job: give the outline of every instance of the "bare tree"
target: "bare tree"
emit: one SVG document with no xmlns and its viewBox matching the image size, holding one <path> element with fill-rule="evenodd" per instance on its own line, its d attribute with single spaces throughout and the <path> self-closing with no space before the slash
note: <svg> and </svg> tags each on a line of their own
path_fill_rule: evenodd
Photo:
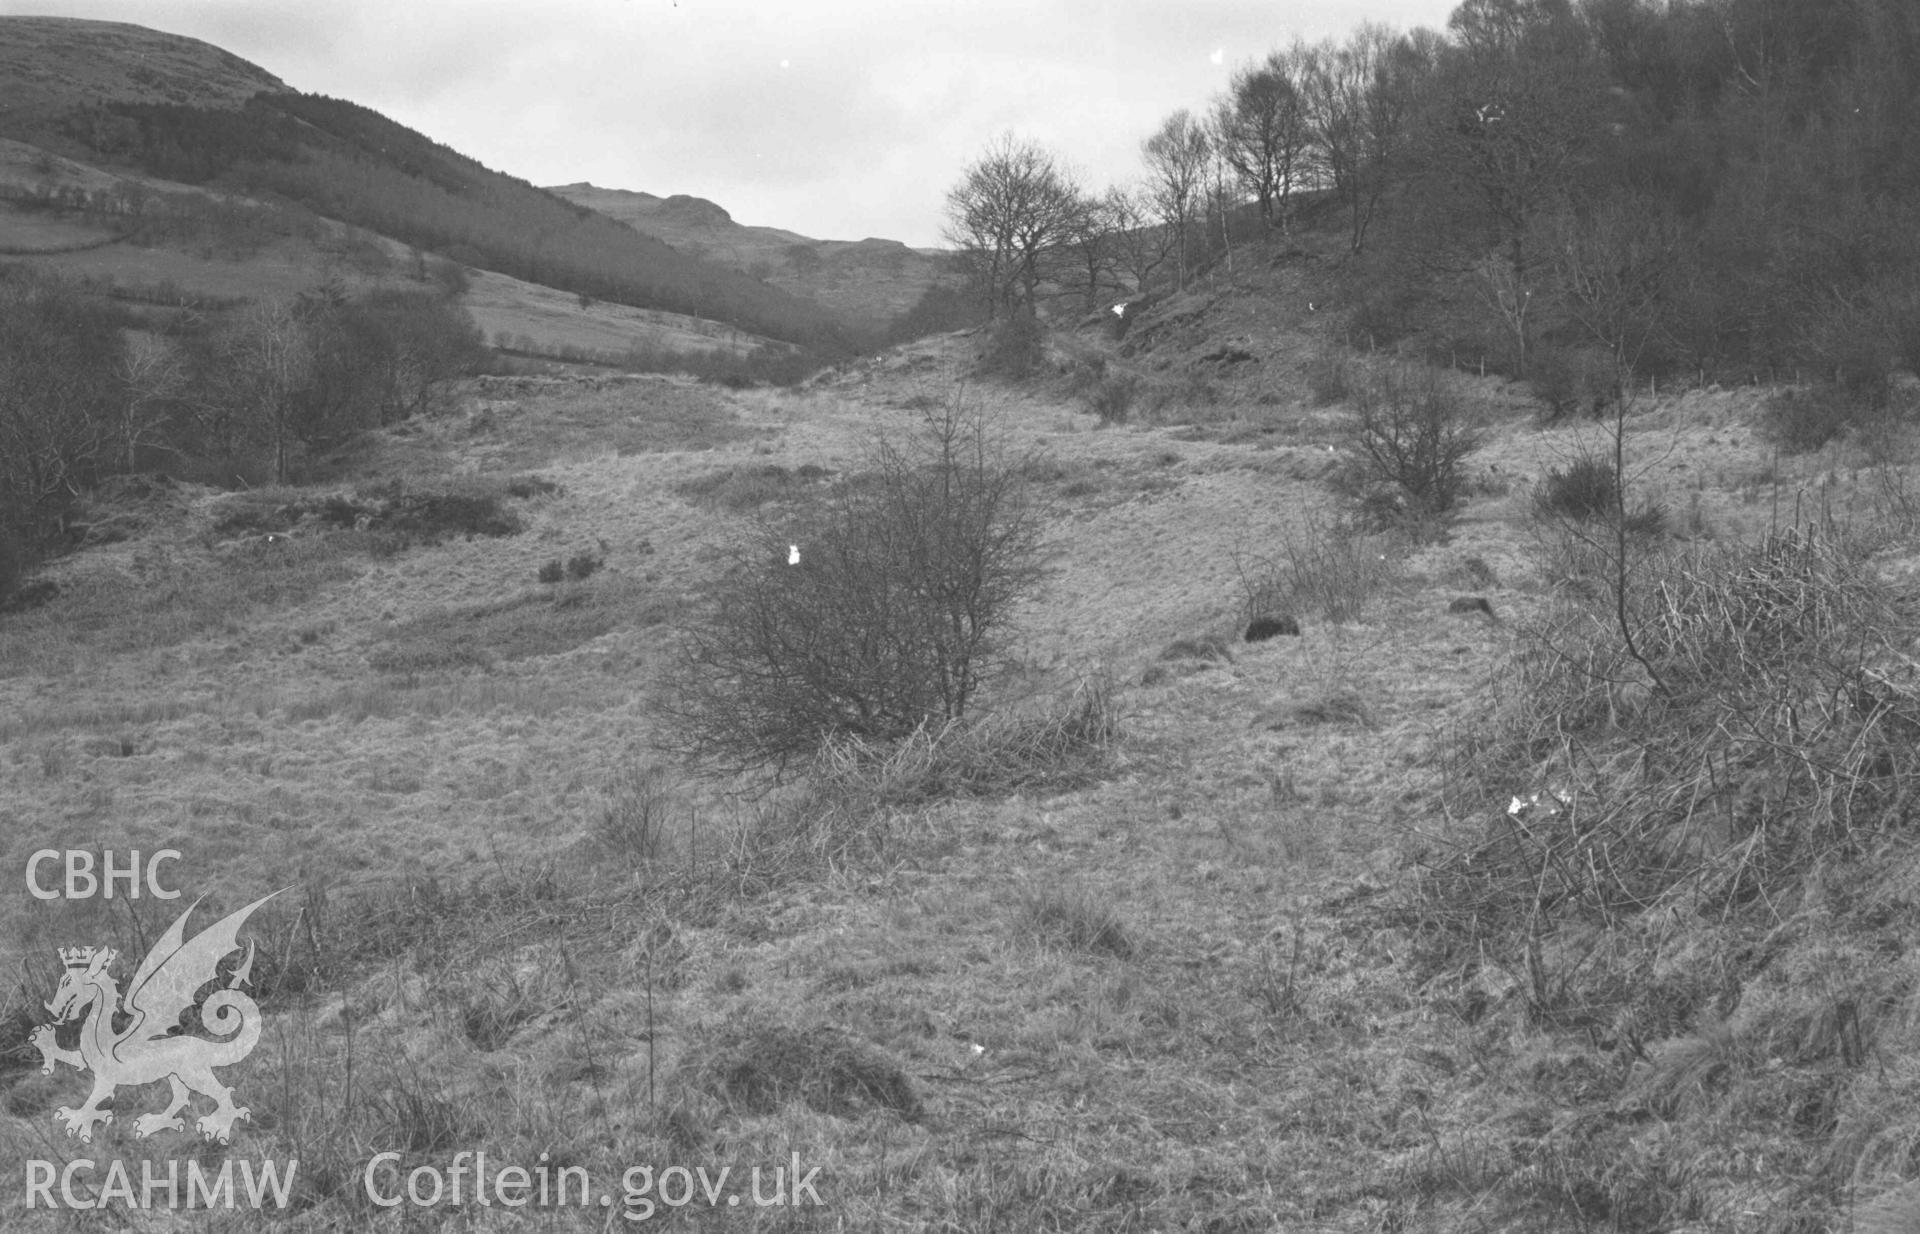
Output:
<svg viewBox="0 0 1920 1234">
<path fill-rule="evenodd" d="M 1682 229 L 1669 212 L 1650 201 L 1623 195 L 1584 212 L 1562 207 L 1546 227 L 1554 276 L 1565 311 L 1608 351 L 1612 362 L 1612 415 L 1607 425 L 1608 467 L 1613 483 L 1607 494 L 1607 526 L 1594 532 L 1580 528 L 1577 519 L 1562 519 L 1563 532 L 1596 552 L 1604 567 L 1611 616 L 1626 652 L 1643 667 L 1657 692 L 1668 688 L 1659 668 L 1643 647 L 1632 595 L 1649 556 L 1634 539 L 1633 526 L 1649 507 L 1629 511 L 1626 444 L 1628 418 L 1635 396 L 1634 368 L 1661 327 L 1666 286 L 1682 250 Z"/>
<path fill-rule="evenodd" d="M 986 292 L 990 317 L 1019 308 L 1032 315 L 1045 261 L 1057 247 L 1070 242 L 1080 216 L 1081 199 L 1069 172 L 1047 150 L 1008 134 L 1001 136 L 948 193 L 946 238 L 961 253 L 963 262 Z"/>
<path fill-rule="evenodd" d="M 114 429 L 120 465 L 130 473 L 136 468 L 139 449 L 161 444 L 172 400 L 185 384 L 186 372 L 178 349 L 163 336 L 145 331 L 127 333 L 119 358 L 117 375 L 124 390 L 124 401 Z"/>
<path fill-rule="evenodd" d="M 255 390 L 273 454 L 275 482 L 285 483 L 289 476 L 291 448 L 297 437 L 293 420 L 296 395 L 305 382 L 311 361 L 311 352 L 303 325 L 289 302 L 278 300 L 258 304 L 246 318 L 251 360 L 255 368 Z"/>
<path fill-rule="evenodd" d="M 1359 198 L 1359 180 L 1363 156 L 1365 92 L 1370 66 L 1362 57 L 1365 48 L 1343 47 L 1329 40 L 1304 52 L 1300 87 L 1305 100 L 1320 177 L 1351 210 Z"/>
<path fill-rule="evenodd" d="M 1191 112 L 1183 108 L 1169 116 L 1152 136 L 1143 141 L 1142 151 L 1148 167 L 1153 201 L 1163 223 L 1175 234 L 1177 285 L 1184 290 L 1190 271 L 1189 248 L 1196 220 L 1202 212 L 1206 172 L 1212 144 L 1205 125 L 1195 119 Z"/>
<path fill-rule="evenodd" d="M 1472 203 L 1496 251 L 1476 255 L 1483 292 L 1515 336 L 1516 360 L 1524 369 L 1530 353 L 1529 309 L 1544 258 L 1532 242 L 1538 222 L 1566 196 L 1583 153 L 1599 129 L 1597 110 L 1603 91 L 1584 31 L 1558 9 L 1511 0 L 1468 0 L 1449 19 L 1459 49 L 1446 66 L 1442 106 L 1445 121 L 1432 129 L 1429 163 L 1439 177 Z"/>
<path fill-rule="evenodd" d="M 1111 222 L 1113 239 L 1117 253 L 1117 270 L 1130 277 L 1137 292 L 1146 293 L 1158 272 L 1175 253 L 1176 233 L 1157 219 L 1149 189 L 1114 187 L 1103 198 L 1104 210 Z"/>
<path fill-rule="evenodd" d="M 1062 283 L 1078 284 L 1082 293 L 1084 312 L 1097 312 L 1114 294 L 1123 290 L 1118 281 L 1118 272 L 1123 261 L 1124 242 L 1113 193 L 1097 197 L 1083 197 L 1062 255 Z"/>
<path fill-rule="evenodd" d="M 1207 248 L 1210 255 L 1216 240 L 1230 280 L 1233 273 L 1232 216 L 1242 198 L 1234 167 L 1224 154 L 1224 128 L 1231 122 L 1230 111 L 1223 106 L 1215 109 L 1208 126 L 1209 145 L 1203 180 L 1208 226 Z"/>
<path fill-rule="evenodd" d="M 120 343 L 112 322 L 57 281 L 26 278 L 0 286 L 0 541 L 17 562 L 54 536 L 69 503 L 108 460 L 112 445 L 111 423 L 120 399 L 112 381 Z M 0 574 L 12 568 L 0 560 Z"/>
<path fill-rule="evenodd" d="M 297 438 L 297 405 L 311 369 L 312 351 L 306 328 L 290 300 L 256 301 L 213 339 L 199 378 L 192 413 L 205 449 L 231 458 L 264 443 L 271 453 L 275 481 L 284 482 L 290 471 L 292 450 Z"/>
<path fill-rule="evenodd" d="M 1309 54 L 1302 43 L 1290 49 L 1271 53 L 1263 62 L 1237 70 L 1216 122 L 1220 154 L 1231 165 L 1244 188 L 1256 195 L 1263 223 L 1270 229 L 1287 230 L 1292 193 L 1307 172 L 1312 140 L 1306 104 L 1296 79 Z"/>
<path fill-rule="evenodd" d="M 1369 64 L 1370 76 L 1365 92 L 1358 172 L 1353 200 L 1349 204 L 1350 238 L 1355 252 L 1363 247 L 1382 198 L 1394 184 L 1406 176 L 1414 127 L 1420 106 L 1434 78 L 1445 43 L 1438 34 L 1424 28 L 1402 35 L 1380 25 L 1364 24 L 1356 30 L 1349 45 L 1365 45 L 1371 49 L 1358 55 Z"/>
<path fill-rule="evenodd" d="M 1621 196 L 1581 213 L 1565 207 L 1553 217 L 1550 228 L 1551 261 L 1561 300 L 1569 314 L 1611 356 L 1617 384 L 1626 389 L 1645 350 L 1660 329 L 1666 283 L 1679 261 L 1682 229 L 1670 213 L 1654 202 Z"/>
<path fill-rule="evenodd" d="M 1319 163 L 1347 214 L 1350 248 L 1361 252 L 1383 196 L 1400 170 L 1420 92 L 1433 72 L 1440 45 L 1437 37 L 1424 31 L 1410 37 L 1369 22 L 1358 27 L 1344 43 L 1329 42 L 1302 52 L 1300 82 Z"/>
</svg>

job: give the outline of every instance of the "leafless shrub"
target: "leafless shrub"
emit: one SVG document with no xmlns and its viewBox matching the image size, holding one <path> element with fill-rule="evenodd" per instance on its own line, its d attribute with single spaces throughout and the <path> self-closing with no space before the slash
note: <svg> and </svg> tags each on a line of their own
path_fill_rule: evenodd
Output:
<svg viewBox="0 0 1920 1234">
<path fill-rule="evenodd" d="M 1364 507 L 1380 515 L 1396 510 L 1425 519 L 1451 511 L 1464 493 L 1467 481 L 1461 464 L 1482 442 L 1466 406 L 1435 371 L 1407 366 L 1385 366 L 1357 385 L 1350 398 L 1355 408 L 1346 443 L 1355 461 L 1341 486 Z"/>
<path fill-rule="evenodd" d="M 663 705 L 673 724 L 670 746 L 699 761 L 738 769 L 782 767 L 838 737 L 882 744 L 903 740 L 927 724 L 961 719 L 1002 664 L 1003 643 L 1012 609 L 1039 581 L 1040 510 L 1026 479 L 1032 468 L 1000 456 L 983 418 L 956 397 L 926 417 L 920 438 L 904 447 L 885 442 L 874 448 L 867 473 L 844 480 L 786 526 L 761 525 L 735 547 L 727 571 L 711 586 L 701 618 L 686 629 Z"/>
<path fill-rule="evenodd" d="M 1595 455 L 1575 459 L 1567 468 L 1550 470 L 1535 502 L 1536 510 L 1543 515 L 1582 519 L 1604 518 L 1617 506 L 1619 493 L 1619 479 L 1610 460 Z"/>
<path fill-rule="evenodd" d="M 1611 459 L 1597 455 L 1587 455 L 1576 459 L 1565 468 L 1550 469 L 1534 501 L 1535 514 L 1542 519 L 1578 522 L 1610 522 L 1621 517 L 1623 504 L 1622 481 Z M 1657 536 L 1666 526 L 1666 508 L 1655 502 L 1642 500 L 1624 514 L 1624 529 L 1629 536 Z"/>
<path fill-rule="evenodd" d="M 1856 422 L 1867 415 L 1868 407 L 1856 393 L 1838 385 L 1820 385 L 1783 390 L 1769 397 L 1760 417 L 1760 434 L 1787 454 L 1812 453 L 1846 433 Z"/>
<path fill-rule="evenodd" d="M 673 787 L 666 772 L 657 765 L 625 769 L 608 787 L 606 803 L 601 813 L 595 836 L 608 851 L 630 862 L 639 863 L 655 860 L 665 853 L 672 841 L 671 822 L 674 804 Z"/>
<path fill-rule="evenodd" d="M 1551 421 L 1571 416 L 1601 417 L 1620 396 L 1618 371 L 1607 352 L 1588 348 L 1564 347 L 1541 347 L 1529 358 L 1529 384 L 1542 405 L 1545 419 Z"/>
<path fill-rule="evenodd" d="M 1360 621 L 1371 600 L 1392 581 L 1396 573 L 1389 539 L 1358 526 L 1354 521 L 1310 515 L 1284 542 L 1278 555 L 1237 561 L 1246 622 L 1270 613 L 1314 614 L 1331 623 Z"/>
<path fill-rule="evenodd" d="M 990 332 L 978 365 L 980 373 L 1012 380 L 1019 380 L 1032 376 L 1039 371 L 1045 360 L 1046 335 L 1044 328 L 1032 313 L 1016 310 L 1001 318 Z"/>
<path fill-rule="evenodd" d="M 1117 424 L 1125 422 L 1140 388 L 1140 380 L 1129 374 L 1116 374 L 1102 378 L 1088 397 L 1089 406 L 1103 424 Z"/>
</svg>

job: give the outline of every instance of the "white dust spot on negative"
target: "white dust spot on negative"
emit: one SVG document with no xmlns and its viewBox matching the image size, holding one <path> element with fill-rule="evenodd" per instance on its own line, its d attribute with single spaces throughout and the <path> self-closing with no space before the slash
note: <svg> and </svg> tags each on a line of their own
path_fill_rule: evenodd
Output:
<svg viewBox="0 0 1920 1234">
<path fill-rule="evenodd" d="M 1123 302 L 1112 306 L 1111 312 L 1118 317 L 1125 317 L 1126 306 Z"/>
<path fill-rule="evenodd" d="M 790 545 L 788 561 L 788 565 L 798 565 L 800 561 L 799 551 L 797 545 Z"/>
<path fill-rule="evenodd" d="M 1224 60 L 1224 49 L 1215 49 L 1209 57 L 1211 63 L 1217 66 L 1223 64 Z"/>
<path fill-rule="evenodd" d="M 780 68 L 784 70 L 789 69 L 792 61 L 783 58 L 780 62 Z"/>
</svg>

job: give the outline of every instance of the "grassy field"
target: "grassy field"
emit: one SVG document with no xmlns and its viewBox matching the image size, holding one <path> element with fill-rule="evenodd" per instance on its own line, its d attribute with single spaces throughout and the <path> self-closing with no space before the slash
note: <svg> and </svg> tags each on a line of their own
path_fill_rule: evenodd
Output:
<svg viewBox="0 0 1920 1234">
<path fill-rule="evenodd" d="M 1570 769 L 1586 793 L 1616 784 L 1567 750 L 1614 750 L 1631 722 L 1516 745 L 1515 691 L 1561 689 L 1536 655 L 1582 608 L 1578 558 L 1534 512 L 1542 478 L 1607 444 L 1602 425 L 1537 426 L 1511 389 L 1454 377 L 1487 431 L 1460 517 L 1443 537 L 1379 538 L 1348 530 L 1328 481 L 1343 407 L 1312 397 L 1305 326 L 1282 324 L 1293 360 L 1214 387 L 1120 360 L 1106 339 L 1063 338 L 1056 374 L 1017 391 L 967 381 L 975 339 L 936 339 L 786 391 L 720 392 L 678 381 L 485 380 L 454 413 L 386 440 L 330 488 L 226 495 L 181 486 L 120 501 L 133 535 L 58 563 L 54 601 L 0 621 L 0 865 L 19 871 L 37 849 L 175 849 L 179 901 L 35 901 L 16 876 L 0 904 L 0 959 L 21 978 L 0 1025 L 1 1142 L 9 1159 L 164 1161 L 300 1161 L 285 1211 L 196 1214 L 179 1229 L 609 1229 L 617 1214 L 758 1230 L 1747 1230 L 1908 1229 L 1880 1194 L 1920 1172 L 1911 841 L 1897 828 L 1801 850 L 1817 885 L 1759 878 L 1722 911 L 1529 897 L 1534 883 L 1624 847 L 1502 849 L 1509 800 Z M 680 621 L 740 523 L 862 467 L 865 447 L 954 396 L 983 408 L 1052 502 L 1045 588 L 1021 614 L 1004 728 L 755 793 L 689 775 L 658 756 L 654 691 Z M 253 1114 L 225 1150 L 176 1132 L 135 1140 L 131 1116 L 162 1104 L 157 1085 L 115 1098 L 120 1117 L 90 1146 L 66 1138 L 52 1116 L 85 1086 L 21 1045 L 58 973 L 54 947 L 113 941 L 124 973 L 186 902 L 205 894 L 194 925 L 285 886 L 258 918 L 265 1032 L 253 1055 L 223 1072 Z M 1847 577 L 1895 596 L 1916 567 L 1904 457 L 1841 444 L 1781 458 L 1755 433 L 1765 391 L 1705 389 L 1645 399 L 1628 420 L 1628 475 L 1669 521 L 1650 595 L 1797 521 L 1861 549 Z M 444 1170 L 475 1151 L 500 1167 L 586 1171 L 589 1205 L 382 1207 L 363 1186 L 375 1153 Z M 1018 733 L 1092 707 L 1103 735 L 1069 765 L 1022 767 Z M 491 502 L 507 534 L 404 529 L 407 495 Z M 812 1178 L 820 1204 L 725 1204 L 776 1165 Z M 1093 358 L 1142 383 L 1123 424 L 1088 411 Z M 1292 595 L 1301 635 L 1241 643 L 1253 595 Z M 275 524 L 331 495 L 373 512 L 365 525 Z M 939 760 L 1016 770 L 961 791 L 926 793 Z M 665 1169 L 733 1170 L 716 1207 Z M 114 1224 L 11 1207 L 8 1229 Z M 1890 600 L 1876 628 L 1911 653 L 1912 611 Z M 579 557 L 593 568 L 544 583 L 541 567 Z M 1532 925 L 1500 926 L 1495 911 L 1526 902 Z M 1448 613 L 1459 596 L 1485 596 L 1491 612 Z"/>
</svg>

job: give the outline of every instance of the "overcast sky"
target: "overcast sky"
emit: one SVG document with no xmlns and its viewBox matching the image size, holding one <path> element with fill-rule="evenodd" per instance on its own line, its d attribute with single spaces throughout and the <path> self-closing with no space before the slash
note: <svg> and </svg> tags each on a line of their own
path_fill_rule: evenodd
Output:
<svg viewBox="0 0 1920 1234">
<path fill-rule="evenodd" d="M 1300 36 L 1343 35 L 1361 20 L 1441 27 L 1456 0 L 654 0 L 2 0 L 0 13 L 65 15 L 131 22 L 216 43 L 301 89 L 362 103 L 492 167 L 545 186 L 575 182 L 713 199 L 743 223 L 783 227 L 820 239 L 893 238 L 918 246 L 938 245 L 944 193 L 995 136 L 1008 130 L 1054 149 L 1096 190 L 1140 175 L 1139 143 L 1171 110 L 1206 106 L 1236 67 Z"/>
</svg>

